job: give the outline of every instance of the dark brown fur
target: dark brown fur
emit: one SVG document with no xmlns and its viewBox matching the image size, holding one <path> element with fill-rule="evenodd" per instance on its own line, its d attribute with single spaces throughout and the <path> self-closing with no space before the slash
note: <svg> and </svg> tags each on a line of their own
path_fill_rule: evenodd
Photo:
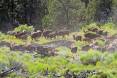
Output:
<svg viewBox="0 0 117 78">
<path fill-rule="evenodd" d="M 86 37 L 84 38 L 93 39 L 100 37 L 100 35 L 98 34 L 91 33 L 87 33 L 83 35 Z"/>
<path fill-rule="evenodd" d="M 44 56 L 52 56 L 56 55 L 56 51 L 55 48 L 47 47 L 38 47 L 37 50 L 38 51 L 40 52 L 38 53 Z"/>
<path fill-rule="evenodd" d="M 43 35 L 46 39 L 48 36 L 52 31 L 53 30 L 45 30 L 43 31 Z"/>
<path fill-rule="evenodd" d="M 78 35 L 77 36 L 73 35 L 73 39 L 77 41 L 81 41 L 82 40 L 82 36 Z"/>
<path fill-rule="evenodd" d="M 31 35 L 32 39 L 36 39 L 40 37 L 41 37 L 42 33 L 40 30 L 36 30 L 38 31 L 31 33 Z"/>
<path fill-rule="evenodd" d="M 67 35 L 68 36 L 70 32 L 68 31 L 70 30 L 60 30 L 62 31 L 57 31 L 57 36 L 60 36 L 65 37 Z"/>
<path fill-rule="evenodd" d="M 48 38 L 52 39 L 55 38 L 56 38 L 57 34 L 56 36 L 56 32 L 51 32 L 53 33 L 48 34 Z"/>
<path fill-rule="evenodd" d="M 24 31 L 20 32 L 15 33 L 15 37 L 21 39 L 27 39 L 27 38 L 29 34 L 28 32 Z"/>
<path fill-rule="evenodd" d="M 89 31 L 96 32 L 98 31 L 98 28 L 92 28 L 88 29 Z"/>
<path fill-rule="evenodd" d="M 90 47 L 92 46 L 87 45 L 82 47 L 82 51 L 87 51 L 92 48 Z"/>
<path fill-rule="evenodd" d="M 71 52 L 74 53 L 78 52 L 77 51 L 77 47 L 73 47 L 72 49 L 71 47 Z"/>
</svg>

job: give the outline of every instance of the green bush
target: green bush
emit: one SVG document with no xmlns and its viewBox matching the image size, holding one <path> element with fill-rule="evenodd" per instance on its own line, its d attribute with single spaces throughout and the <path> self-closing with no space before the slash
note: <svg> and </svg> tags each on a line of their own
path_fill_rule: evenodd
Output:
<svg viewBox="0 0 117 78">
<path fill-rule="evenodd" d="M 89 43 L 82 41 L 74 41 L 76 46 L 78 47 L 78 52 L 76 53 L 72 53 L 70 49 L 65 47 L 61 47 L 55 48 L 60 51 L 56 52 L 59 54 L 56 56 L 46 57 L 41 57 L 41 55 L 37 53 L 36 52 L 36 56 L 34 51 L 34 53 L 25 53 L 23 50 L 22 52 L 16 51 L 11 51 L 10 48 L 1 46 L 0 51 L 0 72 L 7 67 L 8 68 L 12 67 L 15 63 L 18 63 L 22 65 L 22 66 L 19 71 L 13 73 L 9 75 L 8 75 L 9 77 L 8 78 L 45 78 L 54 78 L 53 75 L 53 73 L 61 75 L 64 75 L 66 71 L 66 70 L 70 69 L 69 70 L 78 74 L 82 71 L 89 70 L 95 70 L 99 73 L 98 74 L 89 76 L 89 78 L 116 78 L 117 76 L 117 71 L 116 73 L 117 65 L 117 53 L 112 53 L 106 52 L 102 53 L 102 52 L 90 49 L 88 52 L 85 52 L 81 51 L 82 46 L 87 45 L 89 45 Z M 31 42 L 29 40 L 25 41 L 21 40 L 18 39 L 13 36 L 5 35 L 7 34 L 0 33 L 0 38 L 1 42 L 2 40 L 10 43 L 14 43 L 17 45 L 22 45 L 20 44 L 26 45 L 27 42 Z M 116 28 L 113 23 L 108 23 L 104 25 L 101 26 L 101 28 L 95 23 L 93 23 L 85 27 L 81 31 L 87 30 L 89 28 L 93 28 L 91 27 L 103 29 L 108 32 L 111 33 L 110 31 L 111 31 L 117 32 L 115 30 Z M 14 32 L 15 31 L 32 31 L 34 30 L 33 27 L 28 26 L 26 25 L 22 25 L 22 26 L 15 28 Z M 42 37 L 39 40 L 39 44 L 47 43 L 54 40 L 52 40 L 46 39 Z M 105 44 L 106 43 L 102 40 L 98 40 L 97 38 L 96 42 L 100 45 L 98 46 L 104 46 Z M 47 76 L 45 76 L 45 74 L 48 70 L 49 75 Z M 25 73 L 27 77 L 24 76 Z M 38 43 L 36 40 L 35 43 Z M 23 70 L 24 72 L 20 72 Z M 19 73 L 21 74 L 16 74 Z M 110 30 L 109 32 L 109 28 Z M 32 41 L 31 43 L 33 43 Z M 62 78 L 64 78 L 63 76 Z"/>
<path fill-rule="evenodd" d="M 15 28 L 14 31 L 17 32 L 21 31 L 25 31 L 29 32 L 34 31 L 34 30 L 33 26 L 24 25 L 20 25 L 20 26 Z"/>
<path fill-rule="evenodd" d="M 85 65 L 87 65 L 91 64 L 95 65 L 97 62 L 102 60 L 101 57 L 102 53 L 97 51 L 91 50 L 90 50 L 85 54 L 81 54 L 80 57 L 81 62 Z"/>
<path fill-rule="evenodd" d="M 98 25 L 96 24 L 98 23 L 91 23 L 91 24 L 83 26 L 81 29 L 81 31 L 88 31 L 88 29 L 95 28 L 100 29 Z"/>
<path fill-rule="evenodd" d="M 101 30 L 102 29 L 105 31 L 109 32 L 110 35 L 113 35 L 117 33 L 116 29 L 117 29 L 116 25 L 115 24 L 111 22 L 112 23 L 107 23 L 101 26 Z"/>
</svg>

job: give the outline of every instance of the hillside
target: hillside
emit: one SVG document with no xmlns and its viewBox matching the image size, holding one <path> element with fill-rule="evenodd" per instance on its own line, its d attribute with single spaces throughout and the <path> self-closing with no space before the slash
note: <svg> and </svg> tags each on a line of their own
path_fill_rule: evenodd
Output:
<svg viewBox="0 0 117 78">
<path fill-rule="evenodd" d="M 42 35 L 39 35 L 39 30 L 35 31 L 34 31 L 33 27 L 27 26 L 28 25 L 23 25 L 14 29 L 13 31 L 9 31 L 8 33 L 0 33 L 0 77 L 5 78 L 116 78 L 117 74 L 117 55 L 116 50 L 117 52 L 117 46 L 116 42 L 117 38 L 117 33 L 116 29 L 115 24 L 111 23 L 107 23 L 107 24 L 101 26 L 94 23 L 90 24 L 85 27 L 81 27 L 80 32 L 70 32 L 69 30 L 69 34 L 65 33 L 67 31 L 65 30 L 58 31 L 59 34 L 50 34 L 45 36 L 43 31 Z M 55 32 L 55 30 L 51 30 L 51 33 Z M 36 34 L 33 33 L 38 33 L 38 35 Z M 61 36 L 60 32 L 61 33 L 63 34 Z M 75 36 L 75 37 L 72 36 L 76 35 Z M 28 36 L 27 34 L 28 31 Z"/>
<path fill-rule="evenodd" d="M 0 0 L 0 78 L 117 78 L 117 0 Z"/>
</svg>

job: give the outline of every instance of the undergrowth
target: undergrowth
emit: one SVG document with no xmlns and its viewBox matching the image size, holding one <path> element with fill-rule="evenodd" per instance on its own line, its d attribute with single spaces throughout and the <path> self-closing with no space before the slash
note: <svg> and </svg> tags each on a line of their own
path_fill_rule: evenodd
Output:
<svg viewBox="0 0 117 78">
<path fill-rule="evenodd" d="M 33 53 L 28 53 L 17 51 L 11 51 L 9 47 L 1 47 L 0 50 L 0 72 L 1 72 L 6 69 L 6 70 L 17 64 L 21 64 L 21 66 L 19 70 L 9 75 L 8 76 L 7 78 L 45 78 L 57 78 L 52 74 L 56 74 L 62 76 L 59 78 L 64 78 L 64 75 L 66 71 L 66 70 L 70 69 L 69 70 L 78 74 L 82 71 L 87 70 L 93 70 L 98 71 L 98 73 L 94 75 L 89 76 L 89 78 L 116 78 L 117 76 L 117 53 L 102 52 L 90 49 L 89 51 L 85 52 L 85 53 L 80 50 L 81 48 L 81 46 L 88 44 L 88 43 L 81 41 L 76 41 L 75 44 L 78 48 L 78 52 L 74 54 L 70 52 L 70 49 L 65 47 L 59 47 L 57 48 L 58 52 L 58 54 L 57 56 L 43 57 L 39 54 L 35 52 Z M 2 33 L 0 33 L 0 41 L 6 41 L 11 43 L 13 42 L 20 45 L 21 44 L 25 44 L 28 42 L 25 40 L 18 39 L 13 36 L 6 35 Z M 111 35 L 115 34 L 116 30 L 115 32 L 116 27 L 113 28 L 113 24 L 109 23 L 99 27 L 94 23 L 87 26 L 87 28 L 82 28 L 81 32 L 86 30 L 90 27 L 95 27 L 103 29 L 106 31 L 108 31 Z M 33 40 L 33 42 L 37 43 L 42 44 L 53 41 L 53 40 L 43 38 L 43 36 L 36 41 Z M 101 47 L 102 46 L 105 44 L 105 42 L 98 40 L 97 41 Z M 22 27 L 19 29 L 16 28 L 15 30 L 18 31 L 22 30 Z M 32 42 L 32 40 L 30 38 L 28 41 Z M 24 25 L 23 28 L 25 28 Z M 48 72 L 48 76 L 47 74 Z M 27 31 L 27 28 L 26 29 Z M 32 31 L 32 28 L 31 29 Z"/>
</svg>

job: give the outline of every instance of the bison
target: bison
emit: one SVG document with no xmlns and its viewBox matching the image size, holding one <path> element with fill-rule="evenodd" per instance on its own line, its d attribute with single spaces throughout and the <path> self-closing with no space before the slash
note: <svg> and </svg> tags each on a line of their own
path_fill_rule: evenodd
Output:
<svg viewBox="0 0 117 78">
<path fill-rule="evenodd" d="M 39 51 L 39 55 L 40 54 L 44 56 L 52 56 L 56 55 L 56 51 L 55 48 L 49 47 L 39 46 L 41 47 L 37 47 L 37 51 Z"/>
<path fill-rule="evenodd" d="M 100 30 L 96 33 L 100 35 L 107 36 L 108 34 L 108 32 L 103 30 Z"/>
<path fill-rule="evenodd" d="M 77 36 L 73 35 L 73 39 L 77 41 L 81 41 L 82 40 L 82 36 L 78 35 Z"/>
<path fill-rule="evenodd" d="M 91 33 L 87 33 L 83 35 L 85 36 L 83 37 L 90 39 L 95 39 L 99 37 L 102 37 L 98 34 Z"/>
<path fill-rule="evenodd" d="M 89 44 L 92 40 L 88 38 L 83 38 L 83 41 L 89 42 Z"/>
<path fill-rule="evenodd" d="M 49 33 L 47 37 L 51 39 L 54 38 L 56 38 L 57 35 L 56 32 L 51 32 L 53 33 Z"/>
<path fill-rule="evenodd" d="M 86 45 L 82 47 L 82 51 L 87 51 L 91 49 L 91 46 L 90 45 Z"/>
<path fill-rule="evenodd" d="M 26 51 L 25 47 L 23 46 L 25 45 L 11 45 L 10 49 L 14 51 Z"/>
<path fill-rule="evenodd" d="M 43 35 L 46 39 L 48 36 L 52 31 L 53 30 L 45 30 L 43 31 Z"/>
<path fill-rule="evenodd" d="M 31 35 L 32 39 L 36 39 L 40 37 L 41 37 L 42 33 L 42 31 L 38 30 L 36 32 L 32 32 Z"/>
<path fill-rule="evenodd" d="M 99 29 L 97 28 L 89 28 L 88 30 L 92 32 L 98 32 Z"/>
<path fill-rule="evenodd" d="M 77 53 L 77 47 L 72 47 L 71 50 L 72 53 Z"/>
<path fill-rule="evenodd" d="M 68 31 L 70 30 L 60 30 L 62 31 L 57 31 L 57 36 L 60 36 L 65 37 L 67 34 L 68 36 L 70 32 Z"/>
<path fill-rule="evenodd" d="M 23 32 L 19 32 L 15 33 L 15 37 L 21 39 L 27 39 L 27 38 L 30 33 L 26 31 L 21 31 Z"/>
</svg>

